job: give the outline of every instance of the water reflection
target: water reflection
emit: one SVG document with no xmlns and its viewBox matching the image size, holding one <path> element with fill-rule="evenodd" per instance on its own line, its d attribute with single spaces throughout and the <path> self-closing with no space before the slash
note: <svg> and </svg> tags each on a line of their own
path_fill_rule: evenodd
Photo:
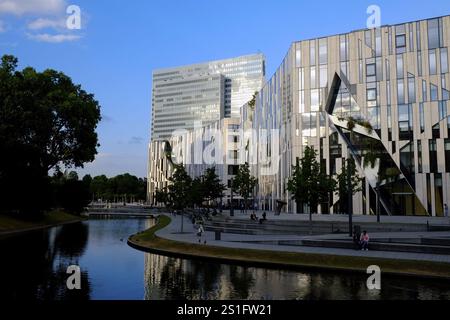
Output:
<svg viewBox="0 0 450 320">
<path fill-rule="evenodd" d="M 66 272 L 68 265 L 79 265 L 79 256 L 85 249 L 88 242 L 89 230 L 88 224 L 69 225 L 31 233 L 5 239 L 0 242 L 4 259 L 0 265 L 0 277 L 2 285 L 0 292 L 0 299 L 31 300 L 52 300 L 56 299 L 77 300 L 83 300 L 90 299 L 91 289 L 87 270 L 81 268 L 81 290 L 68 290 L 66 286 L 66 280 L 68 276 Z"/>
<path fill-rule="evenodd" d="M 0 299 L 42 300 L 113 299 L 257 299 L 450 299 L 450 283 L 443 281 L 422 280 L 382 276 L 382 291 L 369 291 L 366 286 L 366 276 L 358 274 L 319 272 L 305 272 L 248 267 L 174 258 L 144 253 L 130 247 L 125 243 L 128 236 L 153 225 L 154 221 L 149 219 L 121 219 L 117 220 L 97 220 L 59 227 L 0 240 L 2 259 L 0 265 Z M 70 291 L 66 288 L 67 268 L 71 264 L 79 265 L 82 272 L 82 289 Z"/>
<path fill-rule="evenodd" d="M 368 290 L 366 284 L 366 275 L 346 273 L 339 274 L 328 272 L 301 272 L 218 264 L 193 260 L 186 260 L 150 254 L 145 256 L 145 299 L 153 300 L 158 299 L 188 299 L 288 299 L 315 300 L 330 299 L 335 300 L 362 299 L 367 300 L 390 299 L 450 299 L 450 283 L 437 281 L 402 278 L 383 277 L 382 284 L 382 290 Z"/>
</svg>

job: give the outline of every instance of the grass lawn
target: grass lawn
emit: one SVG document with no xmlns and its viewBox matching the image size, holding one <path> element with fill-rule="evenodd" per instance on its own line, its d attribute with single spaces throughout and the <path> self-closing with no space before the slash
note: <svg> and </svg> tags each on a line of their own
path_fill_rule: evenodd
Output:
<svg viewBox="0 0 450 320">
<path fill-rule="evenodd" d="M 159 216 L 157 224 L 151 228 L 143 232 L 137 234 L 130 237 L 129 242 L 133 245 L 144 250 L 154 251 L 162 253 L 179 255 L 185 257 L 195 257 L 216 259 L 221 261 L 242 262 L 249 264 L 257 264 L 275 266 L 320 268 L 350 271 L 366 272 L 368 266 L 373 265 L 378 265 L 384 273 L 434 277 L 445 278 L 450 279 L 450 265 L 445 263 L 386 259 L 382 259 L 366 257 L 345 256 L 318 254 L 284 252 L 264 250 L 244 249 L 229 248 L 188 243 L 164 239 L 156 236 L 155 232 L 165 227 L 170 223 L 171 219 L 166 216 Z"/>
<path fill-rule="evenodd" d="M 79 221 L 83 219 L 82 217 L 72 215 L 64 212 L 58 211 L 52 211 L 47 213 L 39 220 L 26 220 L 18 219 L 14 217 L 7 215 L 0 215 L 0 232 L 7 232 L 25 230 L 31 228 L 41 227 L 54 225 L 72 221 Z"/>
</svg>

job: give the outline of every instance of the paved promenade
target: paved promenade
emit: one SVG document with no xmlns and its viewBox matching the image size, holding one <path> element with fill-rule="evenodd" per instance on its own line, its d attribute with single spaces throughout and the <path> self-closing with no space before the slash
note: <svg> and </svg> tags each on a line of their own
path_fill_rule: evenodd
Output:
<svg viewBox="0 0 450 320">
<path fill-rule="evenodd" d="M 215 236 L 213 232 L 206 231 L 201 239 L 202 245 L 206 239 L 206 245 L 234 248 L 268 250 L 289 252 L 306 253 L 313 253 L 346 256 L 353 256 L 407 260 L 429 261 L 450 263 L 450 255 L 427 254 L 417 253 L 378 251 L 362 251 L 347 249 L 280 245 L 267 243 L 268 241 L 290 240 L 313 239 L 339 239 L 348 238 L 348 235 L 335 235 L 337 234 L 313 236 L 279 235 L 247 235 L 223 233 L 220 241 L 214 240 Z M 197 231 L 189 219 L 184 216 L 183 227 L 183 233 L 181 233 L 181 216 L 176 216 L 168 215 L 172 220 L 171 224 L 165 228 L 157 232 L 156 235 L 162 238 L 189 243 L 198 244 L 198 240 Z M 411 238 L 428 236 L 439 237 L 450 237 L 450 232 L 400 232 L 396 233 L 375 233 L 371 234 L 372 238 L 382 238 L 388 235 L 390 238 L 397 237 L 407 237 Z M 397 217 L 385 217 L 388 218 L 399 218 Z M 266 243 L 259 242 L 257 241 L 266 241 Z M 268 216 L 269 219 L 274 217 Z"/>
</svg>

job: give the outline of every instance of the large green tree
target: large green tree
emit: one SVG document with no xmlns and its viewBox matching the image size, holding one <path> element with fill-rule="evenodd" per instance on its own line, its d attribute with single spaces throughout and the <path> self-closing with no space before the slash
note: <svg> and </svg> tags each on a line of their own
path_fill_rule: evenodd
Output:
<svg viewBox="0 0 450 320">
<path fill-rule="evenodd" d="M 172 175 L 169 179 L 170 184 L 169 184 L 168 188 L 170 200 L 172 204 L 174 209 L 183 211 L 190 203 L 190 199 L 189 194 L 191 190 L 192 182 L 192 178 L 188 174 L 185 169 L 183 165 L 176 165 L 175 169 Z"/>
<path fill-rule="evenodd" d="M 317 153 L 313 147 L 307 146 L 304 153 L 304 157 L 297 162 L 293 169 L 293 173 L 288 182 L 288 189 L 292 194 L 292 198 L 296 201 L 297 205 L 308 204 L 310 209 L 310 221 L 312 218 L 312 213 L 317 211 L 318 204 L 328 200 L 328 195 L 334 190 L 335 186 L 334 180 L 328 175 L 326 173 L 317 160 Z"/>
<path fill-rule="evenodd" d="M 214 167 L 207 169 L 201 179 L 202 180 L 203 190 L 204 194 L 203 195 L 208 205 L 208 210 L 210 209 L 211 203 L 217 199 L 222 198 L 223 194 L 226 189 L 225 185 L 222 184 L 220 178 L 216 173 Z"/>
<path fill-rule="evenodd" d="M 336 190 L 339 196 L 339 209 L 341 213 L 347 213 L 347 200 L 349 196 L 349 192 L 353 196 L 358 192 L 362 190 L 362 178 L 360 178 L 357 172 L 355 162 L 353 158 L 351 158 L 346 160 L 343 165 L 340 173 L 336 177 Z"/>
<path fill-rule="evenodd" d="M 244 164 L 239 166 L 239 169 L 233 181 L 232 187 L 234 191 L 236 191 L 244 200 L 244 209 L 247 210 L 248 200 L 252 194 L 253 191 L 257 183 L 257 178 L 253 177 L 250 172 L 249 165 L 247 162 Z"/>
<path fill-rule="evenodd" d="M 21 71 L 17 70 L 18 59 L 12 56 L 6 55 L 1 58 L 0 74 L 0 192 L 2 199 L 0 206 L 3 211 L 40 212 L 50 206 L 49 198 L 51 181 L 48 175 L 50 170 L 58 171 L 61 167 L 82 167 L 87 162 L 93 161 L 97 152 L 98 142 L 96 128 L 101 118 L 99 105 L 92 95 L 83 90 L 80 85 L 74 84 L 68 75 L 51 69 L 39 72 L 29 66 Z M 25 184 L 27 192 L 23 192 Z"/>
</svg>

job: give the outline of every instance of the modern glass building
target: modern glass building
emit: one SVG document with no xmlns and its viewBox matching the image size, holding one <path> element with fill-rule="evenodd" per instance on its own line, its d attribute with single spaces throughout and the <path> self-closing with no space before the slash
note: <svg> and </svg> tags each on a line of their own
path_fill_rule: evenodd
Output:
<svg viewBox="0 0 450 320">
<path fill-rule="evenodd" d="M 252 118 L 252 127 L 257 130 L 264 129 L 279 129 L 280 160 L 278 173 L 271 175 L 262 175 L 262 164 L 253 165 L 253 172 L 259 179 L 256 202 L 260 208 L 273 211 L 278 200 L 287 203 L 285 211 L 304 212 L 309 209 L 305 206 L 297 206 L 287 190 L 286 186 L 296 160 L 302 157 L 305 146 L 313 146 L 318 153 L 319 161 L 329 174 L 338 174 L 346 158 L 352 158 L 356 161 L 359 173 L 364 178 L 362 191 L 354 196 L 353 205 L 355 213 L 374 214 L 376 209 L 376 195 L 379 194 L 381 213 L 392 215 L 425 215 L 442 216 L 444 204 L 450 202 L 450 128 L 449 91 L 450 85 L 448 51 L 450 43 L 450 16 L 386 26 L 293 43 L 281 65 L 257 96 L 255 112 Z M 320 213 L 338 213 L 341 199 L 335 194 L 330 194 L 328 203 L 320 204 Z M 255 144 L 261 149 L 267 150 L 270 146 L 264 146 L 265 141 L 259 141 Z M 368 165 L 368 159 L 374 160 Z"/>
<path fill-rule="evenodd" d="M 195 122 L 201 121 L 204 125 L 217 121 L 222 118 L 239 117 L 240 107 L 251 99 L 254 93 L 260 90 L 264 83 L 265 69 L 265 60 L 263 54 L 255 54 L 235 58 L 173 68 L 157 70 L 153 72 L 152 126 L 152 140 L 161 140 L 169 138 L 175 129 L 192 129 Z"/>
</svg>

